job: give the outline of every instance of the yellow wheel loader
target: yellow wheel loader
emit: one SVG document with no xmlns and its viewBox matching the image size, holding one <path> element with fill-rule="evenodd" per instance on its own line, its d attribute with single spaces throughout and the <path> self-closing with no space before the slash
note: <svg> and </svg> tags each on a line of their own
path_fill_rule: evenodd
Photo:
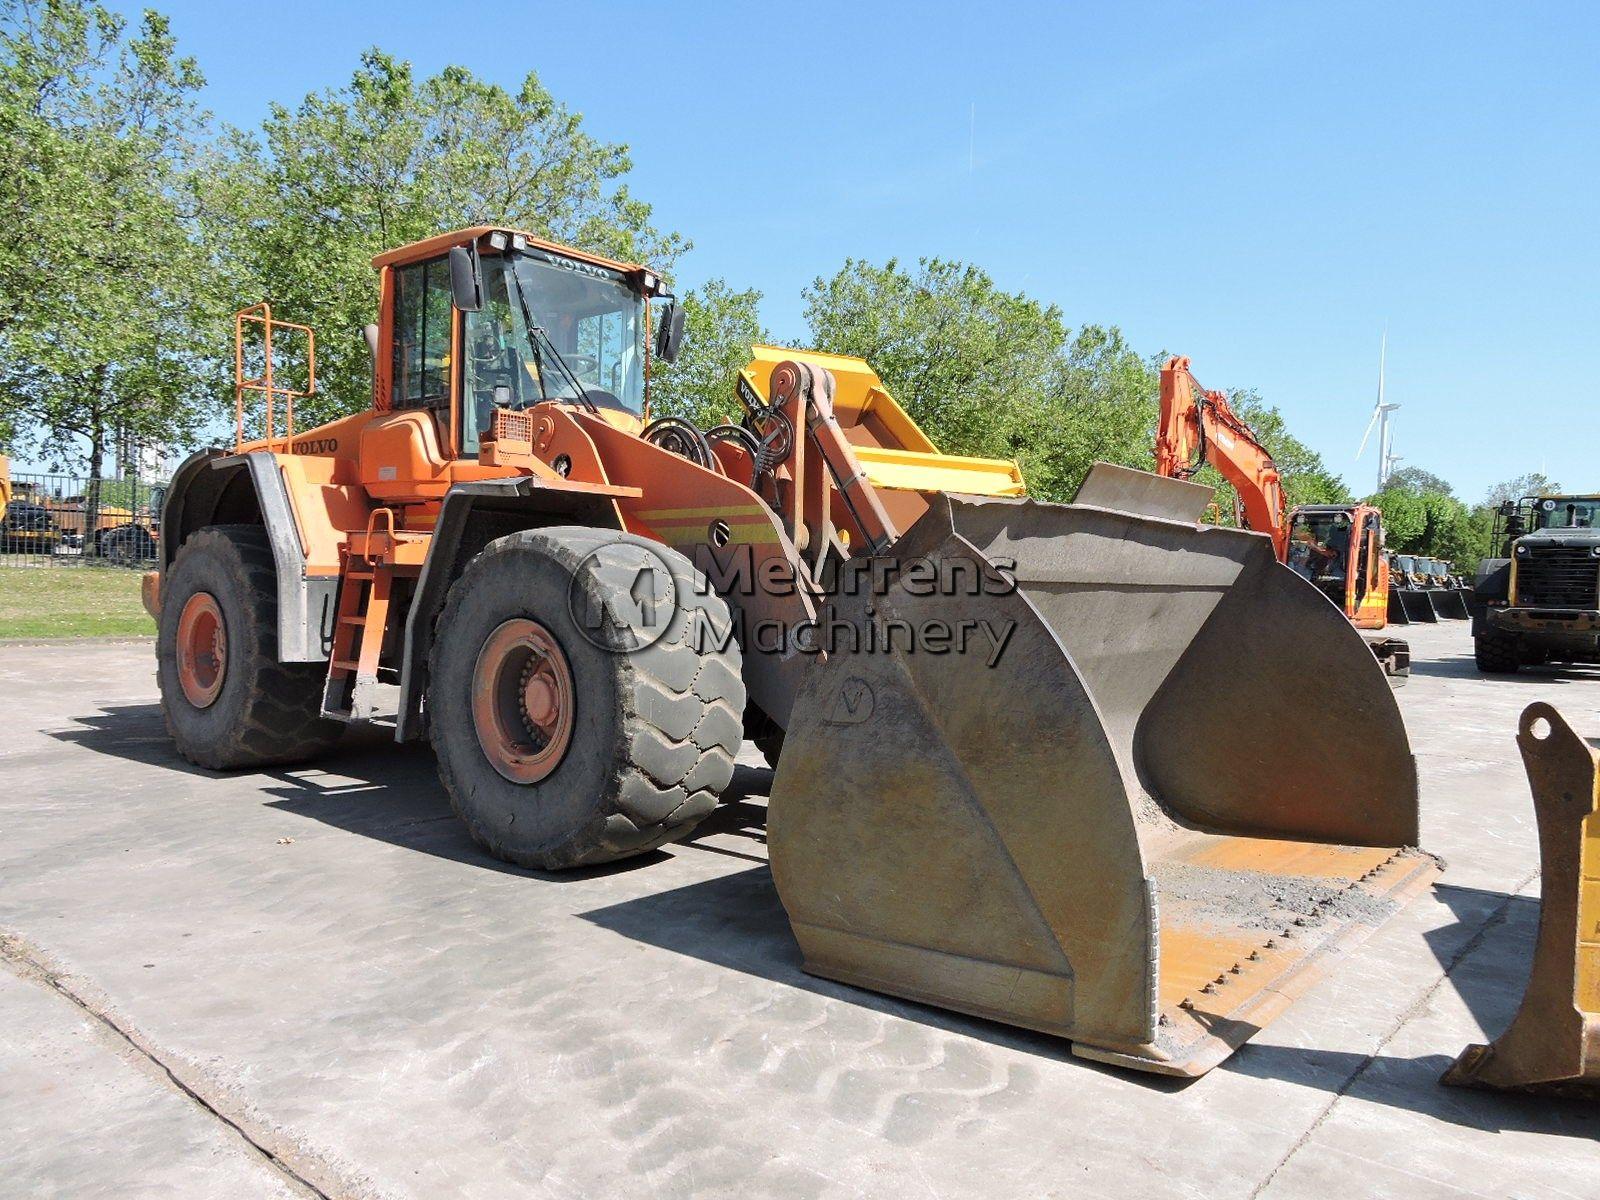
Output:
<svg viewBox="0 0 1600 1200">
<path fill-rule="evenodd" d="M 330 748 L 344 723 L 380 718 L 377 684 L 398 684 L 397 739 L 431 739 L 452 805 L 488 852 L 543 869 L 604 862 L 682 838 L 716 805 L 746 735 L 777 759 L 768 819 L 772 874 L 811 972 L 1064 1036 L 1080 1054 L 1176 1075 L 1204 1073 L 1271 1019 L 1338 954 L 1431 880 L 1437 863 L 1417 850 L 1417 780 L 1408 741 L 1384 674 L 1352 625 L 1308 583 L 1278 564 L 1267 536 L 1197 524 L 1210 490 L 1102 463 L 1067 506 L 1029 500 L 1015 463 L 940 454 L 862 360 L 762 347 L 737 382 L 745 419 L 709 430 L 650 410 L 651 364 L 676 356 L 684 319 L 656 274 L 500 227 L 455 232 L 379 256 L 371 409 L 310 430 L 293 426 L 293 405 L 316 386 L 273 379 L 271 344 L 314 339 L 261 306 L 240 314 L 238 444 L 194 457 L 178 471 L 165 502 L 160 575 L 148 582 L 166 722 L 183 755 L 212 769 L 304 760 Z M 244 342 L 268 344 L 256 373 Z"/>
</svg>

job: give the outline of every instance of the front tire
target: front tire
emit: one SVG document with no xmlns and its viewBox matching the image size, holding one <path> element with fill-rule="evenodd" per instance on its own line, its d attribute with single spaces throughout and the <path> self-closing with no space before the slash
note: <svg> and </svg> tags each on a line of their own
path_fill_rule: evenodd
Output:
<svg viewBox="0 0 1600 1200">
<path fill-rule="evenodd" d="M 712 809 L 730 780 L 741 739 L 745 695 L 739 650 L 731 635 L 728 608 L 682 555 L 640 537 L 579 527 L 526 530 L 489 543 L 453 585 L 437 626 L 427 703 L 431 737 L 451 803 L 477 842 L 496 857 L 524 866 L 557 870 L 637 855 L 685 835 Z M 672 600 L 658 609 L 638 604 L 637 584 L 643 570 L 669 578 Z M 583 621 L 583 613 L 603 613 L 603 637 Z"/>
<path fill-rule="evenodd" d="M 278 662 L 276 570 L 265 530 L 257 525 L 205 527 L 187 538 L 164 577 L 157 643 L 158 677 L 166 726 L 182 756 L 197 765 L 213 770 L 304 762 L 333 747 L 344 727 L 319 715 L 326 668 L 321 664 L 287 664 Z"/>
<path fill-rule="evenodd" d="M 1480 672 L 1487 674 L 1516 674 L 1522 662 L 1522 654 L 1515 638 L 1495 632 L 1488 632 L 1477 635 L 1474 640 L 1475 662 Z"/>
</svg>

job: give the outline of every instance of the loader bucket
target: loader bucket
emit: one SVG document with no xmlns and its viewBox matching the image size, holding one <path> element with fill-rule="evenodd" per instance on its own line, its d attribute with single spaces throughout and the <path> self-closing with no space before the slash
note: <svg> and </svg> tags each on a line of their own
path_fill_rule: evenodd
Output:
<svg viewBox="0 0 1600 1200">
<path fill-rule="evenodd" d="M 1405 732 L 1385 675 L 1355 629 L 1315 587 L 1278 563 L 1266 536 L 1174 518 L 1169 480 L 1098 464 L 1073 505 L 941 495 L 891 552 L 900 567 L 923 559 L 938 569 L 939 588 L 913 587 L 904 575 L 873 596 L 840 598 L 836 617 L 874 633 L 858 647 L 840 644 L 810 672 L 794 707 L 771 796 L 768 830 L 773 875 L 809 971 L 852 984 L 1068 1037 L 1077 1055 L 1187 1077 L 1207 1072 L 1280 1012 L 1348 945 L 1366 935 L 1437 874 L 1437 862 L 1417 850 L 1417 779 Z M 969 629 L 970 637 L 950 653 L 896 632 Z M 987 595 L 944 584 L 980 576 Z M 1082 503 L 1087 495 L 1117 498 L 1118 509 Z"/>
<path fill-rule="evenodd" d="M 1452 588 L 1434 588 L 1427 590 L 1434 610 L 1441 619 L 1452 620 L 1469 620 L 1469 613 L 1460 591 Z"/>
<path fill-rule="evenodd" d="M 1510 1026 L 1491 1045 L 1469 1045 L 1442 1078 L 1444 1084 L 1600 1098 L 1600 756 L 1549 704 L 1533 703 L 1522 714 L 1517 738 L 1533 794 L 1541 857 L 1541 906 L 1531 974 L 1520 1006 Z"/>
<path fill-rule="evenodd" d="M 1388 596 L 1387 623 L 1393 625 L 1403 625 L 1412 623 L 1412 619 L 1406 609 L 1404 601 L 1404 594 L 1400 588 L 1391 586 Z"/>
<path fill-rule="evenodd" d="M 1427 590 L 1415 588 L 1402 588 L 1397 591 L 1407 615 L 1412 622 L 1438 623 L 1439 615 Z"/>
</svg>

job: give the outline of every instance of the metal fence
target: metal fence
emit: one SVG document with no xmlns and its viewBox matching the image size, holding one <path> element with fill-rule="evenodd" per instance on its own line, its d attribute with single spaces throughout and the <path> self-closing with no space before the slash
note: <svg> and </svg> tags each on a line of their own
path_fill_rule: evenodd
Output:
<svg viewBox="0 0 1600 1200">
<path fill-rule="evenodd" d="M 62 475 L 15 473 L 10 476 L 10 493 L 0 525 L 0 567 L 109 565 L 136 568 L 154 564 L 158 553 L 161 509 L 167 482 L 154 482 L 132 478 L 91 478 Z"/>
</svg>

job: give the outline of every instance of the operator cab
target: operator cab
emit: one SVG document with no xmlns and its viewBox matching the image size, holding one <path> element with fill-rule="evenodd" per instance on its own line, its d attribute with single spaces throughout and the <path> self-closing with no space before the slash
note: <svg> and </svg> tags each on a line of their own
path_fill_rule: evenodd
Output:
<svg viewBox="0 0 1600 1200">
<path fill-rule="evenodd" d="M 1600 497 L 1549 497 L 1539 500 L 1535 506 L 1535 529 L 1585 530 L 1594 529 L 1600 514 Z"/>
<path fill-rule="evenodd" d="M 1299 574 L 1310 580 L 1342 606 L 1350 556 L 1351 532 L 1351 518 L 1346 510 L 1309 507 L 1296 511 L 1291 524 L 1290 537 L 1290 564 Z"/>
<path fill-rule="evenodd" d="M 450 457 L 474 458 L 491 432 L 495 409 L 521 411 L 545 402 L 577 405 L 620 427 L 636 432 L 646 420 L 648 357 L 672 358 L 682 334 L 682 313 L 673 304 L 664 313 L 651 348 L 651 299 L 671 297 L 651 270 L 571 251 L 518 231 L 484 227 L 448 234 L 379 257 L 387 327 L 378 337 L 376 398 L 381 409 L 425 408 L 435 412 Z"/>
</svg>

